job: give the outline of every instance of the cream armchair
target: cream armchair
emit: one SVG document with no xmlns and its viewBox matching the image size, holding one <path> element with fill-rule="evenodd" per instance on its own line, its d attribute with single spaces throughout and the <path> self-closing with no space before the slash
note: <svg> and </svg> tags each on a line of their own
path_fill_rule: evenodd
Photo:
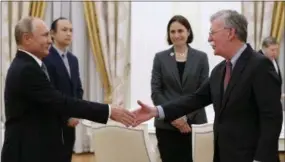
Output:
<svg viewBox="0 0 285 162">
<path fill-rule="evenodd" d="M 192 150 L 193 162 L 211 162 L 213 161 L 214 149 L 214 145 L 213 128 L 213 124 L 207 123 L 205 124 L 198 125 L 192 124 Z"/>
<path fill-rule="evenodd" d="M 106 125 L 100 125 L 92 126 L 92 144 L 95 151 L 95 162 L 155 162 L 155 151 L 151 145 L 149 140 L 148 129 L 147 125 L 143 124 L 135 128 L 127 128 L 119 123 L 114 122 L 110 122 Z"/>
</svg>

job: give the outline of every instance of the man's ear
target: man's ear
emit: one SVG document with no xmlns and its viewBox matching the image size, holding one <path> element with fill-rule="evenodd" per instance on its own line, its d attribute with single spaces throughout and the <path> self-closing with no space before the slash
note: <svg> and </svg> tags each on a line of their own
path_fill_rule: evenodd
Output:
<svg viewBox="0 0 285 162">
<path fill-rule="evenodd" d="M 231 28 L 228 34 L 228 36 L 229 40 L 233 40 L 236 33 L 236 29 L 232 28 Z"/>
<path fill-rule="evenodd" d="M 22 40 L 27 43 L 29 44 L 32 36 L 32 34 L 28 33 L 24 33 L 22 37 Z"/>
</svg>

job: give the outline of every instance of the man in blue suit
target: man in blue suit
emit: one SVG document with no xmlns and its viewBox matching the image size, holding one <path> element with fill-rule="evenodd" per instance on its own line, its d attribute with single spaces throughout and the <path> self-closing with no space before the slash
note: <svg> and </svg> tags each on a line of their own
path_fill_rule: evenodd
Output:
<svg viewBox="0 0 285 162">
<path fill-rule="evenodd" d="M 82 99 L 83 93 L 82 85 L 80 78 L 78 61 L 77 57 L 67 50 L 68 46 L 71 44 L 72 38 L 72 24 L 66 18 L 60 17 L 54 21 L 51 25 L 51 34 L 53 43 L 49 50 L 49 55 L 45 57 L 43 61 L 47 67 L 50 78 L 50 80 L 56 89 L 60 91 L 66 95 L 77 98 Z M 70 116 L 62 116 L 62 137 L 64 142 L 65 154 L 65 162 L 71 162 L 74 144 L 75 142 L 75 126 L 79 123 L 79 119 L 73 118 L 68 117 Z"/>
</svg>

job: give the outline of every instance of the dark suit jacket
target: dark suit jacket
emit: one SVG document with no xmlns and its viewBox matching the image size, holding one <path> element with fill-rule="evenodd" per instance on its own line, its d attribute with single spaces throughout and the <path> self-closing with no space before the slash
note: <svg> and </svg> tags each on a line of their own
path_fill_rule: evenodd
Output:
<svg viewBox="0 0 285 162">
<path fill-rule="evenodd" d="M 276 62 L 278 71 L 279 78 L 281 81 L 282 83 L 282 77 L 280 68 L 277 60 L 275 59 L 274 61 Z M 258 52 L 263 55 L 264 55 L 263 51 L 261 50 L 258 51 Z"/>
<path fill-rule="evenodd" d="M 182 79 L 182 82 L 181 82 L 177 66 L 177 63 L 174 55 L 174 51 L 173 47 L 167 50 L 160 52 L 156 54 L 154 59 L 152 72 L 151 85 L 152 94 L 151 95 L 152 100 L 155 105 L 163 104 L 172 99 L 177 98 L 183 95 L 194 93 L 200 86 L 204 80 L 208 78 L 209 74 L 209 68 L 208 59 L 206 54 L 189 46 L 188 54 L 186 62 Z M 204 109 L 188 114 L 188 124 L 194 124 L 192 123 L 199 124 L 206 123 L 207 121 L 206 113 Z M 163 129 L 178 130 L 168 122 L 163 120 L 155 119 L 155 127 Z M 181 107 L 175 107 L 178 109 Z"/>
<path fill-rule="evenodd" d="M 101 123 L 106 123 L 108 118 L 109 110 L 106 104 L 95 103 L 67 97 L 55 89 L 51 84 L 37 62 L 30 56 L 24 52 L 17 51 L 16 57 L 11 64 L 7 74 L 5 89 L 5 116 L 6 114 L 5 131 L 4 143 L 0 162 L 62 162 L 63 147 L 59 116 L 66 115 L 90 120 Z"/>
<path fill-rule="evenodd" d="M 194 94 L 183 97 L 171 102 L 162 105 L 167 120 L 173 120 L 186 114 L 194 111 L 212 103 L 215 111 L 214 129 L 215 149 L 215 155 L 214 162 L 251 162 L 254 160 L 258 160 L 262 162 L 278 162 L 278 141 L 282 125 L 282 108 L 280 100 L 281 92 L 281 83 L 275 70 L 272 63 L 264 56 L 257 53 L 248 45 L 236 63 L 233 70 L 231 79 L 224 95 L 223 92 L 223 82 L 225 70 L 225 60 L 215 67 L 212 72 L 209 79 L 205 81 L 199 90 Z M 218 149 L 220 153 L 220 161 L 217 161 Z"/>
<path fill-rule="evenodd" d="M 77 98 L 82 99 L 83 93 L 82 85 L 81 82 L 80 78 L 78 61 L 76 57 L 72 53 L 68 52 L 67 53 L 66 55 L 69 63 L 71 77 L 70 77 L 62 59 L 60 55 L 56 49 L 52 46 L 51 46 L 49 55 L 43 59 L 43 61 L 47 67 L 50 79 L 55 88 L 66 95 Z M 63 116 L 64 123 L 66 126 L 69 117 L 65 116 L 64 118 Z"/>
</svg>

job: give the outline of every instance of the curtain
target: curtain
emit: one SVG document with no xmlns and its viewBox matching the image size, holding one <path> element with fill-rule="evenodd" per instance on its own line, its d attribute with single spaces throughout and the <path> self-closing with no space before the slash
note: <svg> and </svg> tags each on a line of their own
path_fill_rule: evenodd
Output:
<svg viewBox="0 0 285 162">
<path fill-rule="evenodd" d="M 4 112 L 4 96 L 5 78 L 9 67 L 11 62 L 15 55 L 17 48 L 16 50 L 16 45 L 14 35 L 14 30 L 15 26 L 19 19 L 25 16 L 28 16 L 29 10 L 29 3 L 31 2 L 21 2 L 3 1 L 5 2 L 1 2 L 1 9 L 0 7 L 1 13 L 1 19 L 0 17 L 1 23 L 1 29 L 0 27 L 1 32 L 0 47 L 1 51 L 0 56 L 0 90 L 0 150 L 1 152 L 3 138 L 4 128 L 5 117 Z"/>
<path fill-rule="evenodd" d="M 266 37 L 270 35 L 271 24 L 272 18 L 272 13 L 274 5 L 274 2 L 271 2 L 264 1 L 260 2 L 242 2 L 242 14 L 244 14 L 248 21 L 248 36 L 247 40 L 252 46 L 255 50 L 259 50 L 261 47 L 262 40 Z"/>
<path fill-rule="evenodd" d="M 79 63 L 79 68 L 82 85 L 84 90 L 84 94 L 83 98 L 87 100 L 99 102 L 103 102 L 104 96 L 104 92 L 103 87 L 101 83 L 100 76 L 96 65 L 94 62 L 95 58 L 91 49 L 91 42 L 88 36 L 87 30 L 87 26 L 84 15 L 84 9 L 83 2 L 63 2 L 56 1 L 52 2 L 47 2 L 47 7 L 44 19 L 49 27 L 54 20 L 60 17 L 65 17 L 70 20 L 73 26 L 73 40 L 71 45 L 69 49 L 73 54 L 77 56 Z M 92 152 L 94 151 L 90 144 L 92 143 L 90 133 L 91 130 L 88 129 L 80 123 L 76 128 L 76 138 L 74 150 L 75 153 Z"/>
<path fill-rule="evenodd" d="M 274 2 L 273 15 L 273 17 L 271 27 L 271 33 L 270 35 L 275 38 L 276 38 L 280 45 L 280 54 L 278 58 L 278 59 L 280 70 L 284 81 L 285 71 L 285 62 L 284 64 L 285 56 L 284 48 L 285 38 L 284 26 L 285 12 L 285 2 L 277 1 L 279 2 Z M 284 82 L 283 80 L 282 90 L 283 96 L 285 92 L 285 90 Z M 285 96 L 282 101 L 283 105 L 283 109 L 285 110 Z"/>
<path fill-rule="evenodd" d="M 14 36 L 14 29 L 16 24 L 22 17 L 27 16 L 28 16 L 29 6 L 29 2 L 15 2 L 7 1 L 5 2 L 1 2 L 1 8 L 2 12 L 1 16 L 1 24 L 2 22 L 1 29 L 1 79 L 0 77 L 1 83 L 1 101 L 0 99 L 1 104 L 0 109 L 1 107 L 1 121 L 5 121 L 4 116 L 4 105 L 3 96 L 5 79 L 7 71 L 11 62 L 15 55 L 17 49 Z"/>
<path fill-rule="evenodd" d="M 87 2 L 83 2 L 84 8 L 84 12 L 86 23 L 87 23 L 88 33 L 89 38 L 91 47 L 95 60 L 97 68 L 100 74 L 102 83 L 104 87 L 105 92 L 104 96 L 104 100 L 106 103 L 110 103 L 110 96 L 111 92 L 110 81 L 107 75 L 107 73 L 106 69 L 102 52 L 101 40 L 100 39 L 99 33 L 98 22 L 95 7 L 95 2 L 85 1 Z"/>
<path fill-rule="evenodd" d="M 41 20 L 44 16 L 45 11 L 46 7 L 46 2 L 42 1 L 32 1 L 30 4 L 30 8 L 29 15 L 35 17 L 41 18 Z"/>
<path fill-rule="evenodd" d="M 285 7 L 285 2 L 281 1 L 277 1 L 279 2 L 274 2 L 273 16 L 271 28 L 271 36 L 276 38 L 278 42 L 280 42 L 283 36 L 284 31 Z"/>
<path fill-rule="evenodd" d="M 284 82 L 285 74 L 285 32 L 283 32 L 283 37 L 282 35 L 279 45 L 280 43 L 280 54 L 278 58 L 279 68 L 280 66 L 281 75 L 283 79 L 282 90 L 282 95 L 285 96 L 285 86 Z M 285 97 L 283 97 L 282 101 L 283 107 L 284 112 L 285 110 Z"/>
<path fill-rule="evenodd" d="M 129 87 L 128 82 L 130 64 L 129 60 L 130 56 L 130 36 L 131 30 L 130 26 L 131 10 L 131 2 L 123 2 L 115 1 L 111 2 L 103 1 L 95 1 L 95 9 L 99 27 L 98 30 L 101 42 L 101 47 L 105 65 L 106 70 L 109 80 L 111 87 L 111 91 L 110 96 L 106 96 L 109 98 L 109 102 L 113 104 L 118 104 L 125 108 L 126 104 L 125 101 L 127 100 L 126 91 Z"/>
</svg>

